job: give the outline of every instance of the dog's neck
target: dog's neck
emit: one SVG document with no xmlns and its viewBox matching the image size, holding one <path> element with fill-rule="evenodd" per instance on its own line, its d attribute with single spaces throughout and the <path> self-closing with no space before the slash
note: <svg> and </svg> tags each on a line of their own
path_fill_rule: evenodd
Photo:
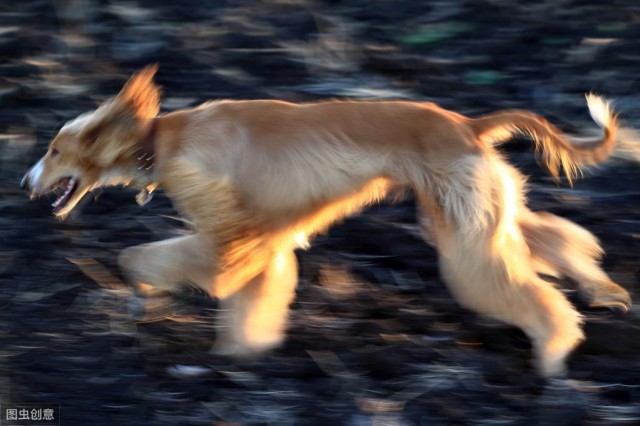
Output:
<svg viewBox="0 0 640 426">
<path fill-rule="evenodd" d="M 155 143 L 157 127 L 157 117 L 155 117 L 150 120 L 148 129 L 144 138 L 140 142 L 137 152 L 137 168 L 144 173 L 150 171 L 155 165 Z"/>
<path fill-rule="evenodd" d="M 155 170 L 154 170 L 156 154 L 155 148 L 157 128 L 157 116 L 150 120 L 148 129 L 145 135 L 139 143 L 136 153 L 136 177 L 133 181 L 134 185 L 139 187 L 140 191 L 136 197 L 136 200 L 140 206 L 147 204 L 152 199 L 152 195 L 157 186 L 157 180 Z"/>
</svg>

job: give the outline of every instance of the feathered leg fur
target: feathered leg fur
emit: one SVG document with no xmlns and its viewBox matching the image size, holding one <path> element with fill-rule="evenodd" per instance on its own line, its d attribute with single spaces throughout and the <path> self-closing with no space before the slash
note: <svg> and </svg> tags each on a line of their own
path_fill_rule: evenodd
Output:
<svg viewBox="0 0 640 426">
<path fill-rule="evenodd" d="M 566 277 L 575 281 L 581 294 L 589 303 L 593 307 L 607 307 L 626 312 L 631 304 L 631 298 L 628 292 L 609 278 L 599 265 L 599 259 L 603 256 L 603 251 L 595 236 L 577 224 L 547 212 L 535 212 L 525 211 L 517 218 L 539 272 L 549 274 L 559 278 Z"/>
<path fill-rule="evenodd" d="M 518 222 L 519 214 L 526 209 L 523 200 L 523 179 L 515 169 L 497 156 L 493 158 L 468 157 L 464 169 L 471 169 L 459 194 L 451 184 L 446 203 L 429 193 L 418 192 L 420 216 L 426 216 L 424 223 L 431 223 L 424 238 L 435 240 L 440 257 L 441 275 L 460 304 L 479 313 L 492 316 L 522 329 L 532 340 L 539 371 L 548 377 L 564 373 L 566 356 L 583 338 L 580 315 L 561 292 L 539 277 L 536 271 L 529 247 Z M 461 217 L 457 212 L 478 210 L 486 212 L 478 217 Z M 455 175 L 454 179 L 465 179 Z"/>
<path fill-rule="evenodd" d="M 289 250 L 276 254 L 264 271 L 235 293 L 221 302 L 220 332 L 213 351 L 217 353 L 239 356 L 247 356 L 274 348 L 283 341 L 288 316 L 289 306 L 294 297 L 298 279 L 297 261 L 293 251 Z"/>
</svg>

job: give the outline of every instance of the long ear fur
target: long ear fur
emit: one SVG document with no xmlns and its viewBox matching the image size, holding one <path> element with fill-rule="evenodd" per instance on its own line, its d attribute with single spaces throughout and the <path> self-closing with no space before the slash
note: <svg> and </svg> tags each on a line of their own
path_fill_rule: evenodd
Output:
<svg viewBox="0 0 640 426">
<path fill-rule="evenodd" d="M 116 98 L 116 102 L 121 102 L 128 108 L 133 108 L 134 117 L 142 119 L 154 117 L 159 113 L 160 107 L 160 88 L 153 82 L 153 78 L 158 69 L 158 64 L 153 64 L 147 66 L 140 71 L 134 74 L 125 85 Z"/>
</svg>

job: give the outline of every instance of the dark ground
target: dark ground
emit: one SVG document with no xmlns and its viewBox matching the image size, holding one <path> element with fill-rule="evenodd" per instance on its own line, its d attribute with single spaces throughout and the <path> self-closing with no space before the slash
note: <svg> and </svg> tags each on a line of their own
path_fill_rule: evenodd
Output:
<svg viewBox="0 0 640 426">
<path fill-rule="evenodd" d="M 116 92 L 131 72 L 152 61 L 161 64 L 158 80 L 165 88 L 165 109 L 174 109 L 217 97 L 309 100 L 335 96 L 408 98 L 434 101 L 463 113 L 476 114 L 507 107 L 521 107 L 541 112 L 568 131 L 591 126 L 582 93 L 592 90 L 614 98 L 627 124 L 640 128 L 640 3 L 633 1 L 570 0 L 521 3 L 509 0 L 373 1 L 287 0 L 275 1 L 137 1 L 3 1 L 0 5 L 0 388 L 0 402 L 60 403 L 63 425 L 181 425 L 228 424 L 310 425 L 579 424 L 640 424 L 640 311 L 636 308 L 627 316 L 583 308 L 588 339 L 571 357 L 569 381 L 542 382 L 531 369 L 529 343 L 521 332 L 458 308 L 439 279 L 435 254 L 415 234 L 412 202 L 379 206 L 338 226 L 300 255 L 301 278 L 287 345 L 249 366 L 206 354 L 215 337 L 216 302 L 198 294 L 186 295 L 163 322 L 136 323 L 126 312 L 127 289 L 119 282 L 114 259 L 122 248 L 183 232 L 167 199 L 161 196 L 139 209 L 130 190 L 104 190 L 73 219 L 61 224 L 50 215 L 49 199 L 31 202 L 17 189 L 20 178 L 64 122 Z M 640 262 L 638 165 L 616 162 L 580 180 L 573 190 L 556 185 L 537 168 L 527 144 L 507 146 L 511 157 L 531 178 L 530 208 L 549 210 L 582 224 L 603 240 L 606 270 L 639 300 L 638 273 Z"/>
</svg>

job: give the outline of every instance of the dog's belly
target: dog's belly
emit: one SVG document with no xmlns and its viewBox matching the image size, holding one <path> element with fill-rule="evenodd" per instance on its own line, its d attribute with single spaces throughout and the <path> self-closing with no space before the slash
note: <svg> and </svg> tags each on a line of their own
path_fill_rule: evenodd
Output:
<svg viewBox="0 0 640 426">
<path fill-rule="evenodd" d="M 307 238 L 319 233 L 324 232 L 333 224 L 348 216 L 359 213 L 361 209 L 384 198 L 393 186 L 392 182 L 385 178 L 377 178 L 362 186 L 346 195 L 338 197 L 326 202 L 316 202 L 294 206 L 290 204 L 283 207 L 276 212 L 267 210 L 261 210 L 262 222 L 268 224 L 274 229 L 285 230 L 293 234 L 296 244 L 300 245 L 297 239 L 302 238 L 303 242 Z"/>
<path fill-rule="evenodd" d="M 325 159 L 314 162 L 301 161 L 294 164 L 276 160 L 262 167 L 256 167 L 238 178 L 239 190 L 246 195 L 245 201 L 256 211 L 279 222 L 297 222 L 318 214 L 322 210 L 348 210 L 355 210 L 355 203 L 359 206 L 381 198 L 389 185 L 389 180 L 385 175 L 383 162 L 378 159 L 360 158 L 357 161 L 354 155 L 343 155 L 330 162 Z"/>
</svg>

